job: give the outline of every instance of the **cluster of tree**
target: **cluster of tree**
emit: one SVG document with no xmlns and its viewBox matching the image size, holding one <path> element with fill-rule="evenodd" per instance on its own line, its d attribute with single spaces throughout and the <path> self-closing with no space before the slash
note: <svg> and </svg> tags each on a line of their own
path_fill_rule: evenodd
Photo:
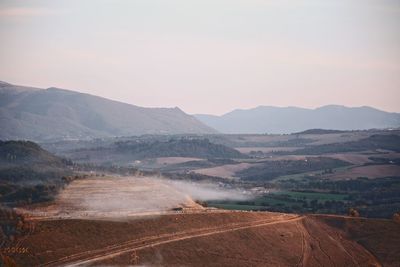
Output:
<svg viewBox="0 0 400 267">
<path fill-rule="evenodd" d="M 361 178 L 350 180 L 340 180 L 334 181 L 332 180 L 318 179 L 314 177 L 311 177 L 302 179 L 281 181 L 279 186 L 288 190 L 301 190 L 311 192 L 327 192 L 333 194 L 347 194 L 346 200 L 347 206 L 343 208 L 354 207 L 363 216 L 381 218 L 389 218 L 400 209 L 400 182 L 399 177 L 390 177 L 375 179 Z M 337 208 L 332 208 L 326 206 L 327 202 L 325 202 L 325 207 L 329 213 L 337 213 Z"/>
<path fill-rule="evenodd" d="M 283 175 L 289 175 L 313 171 L 322 170 L 327 170 L 350 165 L 348 162 L 343 161 L 336 159 L 324 157 L 311 157 L 304 160 L 288 160 L 266 161 L 258 165 L 241 171 L 236 174 L 243 179 L 247 180 L 260 181 L 270 180 Z"/>
<path fill-rule="evenodd" d="M 195 160 L 179 163 L 173 164 L 169 164 L 160 168 L 161 172 L 178 172 L 176 171 L 183 172 L 190 171 L 195 169 L 206 168 L 210 168 L 222 165 L 229 164 L 238 164 L 238 162 L 231 159 L 225 159 L 211 158 L 209 159 L 199 160 Z"/>
<path fill-rule="evenodd" d="M 314 199 L 310 201 L 302 200 L 298 200 L 296 201 L 301 202 L 301 206 L 297 205 L 293 205 L 289 208 L 291 212 L 304 213 L 314 213 L 337 214 L 345 214 L 345 213 L 349 206 L 349 203 L 344 201 L 331 200 L 321 201 L 316 200 L 318 199 Z"/>
<path fill-rule="evenodd" d="M 309 129 L 304 131 L 296 133 L 294 134 L 315 134 L 319 135 L 326 134 L 345 133 L 347 131 L 336 130 L 326 129 Z"/>
<path fill-rule="evenodd" d="M 226 146 L 233 147 L 284 147 L 303 146 L 314 142 L 314 140 L 309 138 L 304 138 L 296 134 L 291 135 L 287 134 L 285 140 L 277 140 L 273 138 L 260 139 L 256 137 L 267 136 L 269 134 L 260 135 L 262 134 L 230 134 L 228 135 L 212 135 L 206 136 L 210 141 L 217 144 L 222 144 Z"/>
<path fill-rule="evenodd" d="M 290 154 L 305 155 L 317 155 L 329 153 L 352 152 L 371 150 L 382 149 L 395 151 L 400 152 L 400 135 L 389 134 L 387 135 L 377 134 L 375 135 L 371 135 L 370 137 L 355 141 L 340 143 L 327 144 L 308 146 L 302 149 L 297 150 L 293 152 L 290 152 Z M 281 154 L 287 154 L 287 152 L 278 152 Z"/>
<path fill-rule="evenodd" d="M 242 205 L 244 210 L 253 207 L 254 210 L 264 210 L 282 212 L 305 213 L 315 213 L 336 214 L 377 218 L 391 218 L 400 220 L 396 214 L 400 211 L 400 181 L 399 177 L 389 177 L 377 179 L 360 178 L 351 180 L 328 180 L 313 176 L 306 176 L 301 179 L 280 180 L 272 184 L 268 184 L 261 180 L 249 181 L 249 186 L 263 186 L 266 188 L 274 188 L 289 191 L 298 191 L 310 194 L 305 194 L 301 198 L 296 194 L 269 194 L 252 200 L 242 201 L 213 201 L 209 203 L 212 207 L 213 203 L 235 205 L 239 210 Z M 318 198 L 321 193 L 333 195 L 332 198 Z M 341 197 L 339 198 L 333 197 L 336 195 Z"/>
<path fill-rule="evenodd" d="M 369 160 L 371 160 L 374 162 L 367 163 L 364 165 L 372 165 L 387 164 L 400 165 L 400 158 L 392 158 L 374 157 L 369 157 Z"/>
<path fill-rule="evenodd" d="M 37 144 L 33 142 L 29 141 L 0 141 L 0 165 L 14 165 L 27 164 L 31 165 L 36 164 L 42 164 L 44 165 L 58 167 L 70 164 L 73 162 L 58 157 L 43 149 Z"/>
<path fill-rule="evenodd" d="M 227 179 L 219 177 L 210 176 L 192 172 L 183 173 L 179 173 L 171 172 L 172 173 L 165 172 L 167 173 L 162 173 L 163 176 L 170 179 L 176 180 L 195 181 L 206 181 L 219 182 L 226 185 L 233 183 L 233 181 L 228 181 Z"/>
<path fill-rule="evenodd" d="M 380 193 L 385 192 L 390 192 L 397 189 L 400 185 L 400 180 L 396 177 L 389 177 L 377 179 L 372 179 L 360 177 L 356 179 L 346 180 L 335 180 L 317 179 L 310 177 L 302 180 L 290 180 L 286 181 L 284 187 L 300 187 L 307 190 L 316 190 L 334 192 L 352 193 L 361 192 L 367 194 L 375 191 Z"/>
<path fill-rule="evenodd" d="M 26 220 L 25 216 L 17 212 L 13 209 L 6 207 L 0 205 L 0 247 L 3 248 L 11 245 L 21 237 L 24 236 L 32 231 L 34 227 L 34 223 L 30 221 Z"/>
<path fill-rule="evenodd" d="M 152 140 L 119 141 L 108 145 L 99 147 L 83 148 L 74 151 L 70 151 L 68 155 L 70 157 L 76 162 L 84 163 L 89 162 L 100 164 L 113 164 L 126 165 L 136 160 L 140 160 L 148 158 L 167 157 L 192 157 L 208 159 L 224 159 L 245 158 L 249 157 L 232 148 L 222 145 L 212 143 L 207 139 L 198 139 L 200 138 L 191 139 L 187 138 L 177 139 L 172 138 L 172 139 L 166 141 Z"/>
<path fill-rule="evenodd" d="M 246 158 L 246 156 L 234 149 L 221 145 L 212 143 L 207 139 L 172 139 L 166 142 L 157 141 L 153 142 L 121 142 L 115 143 L 118 152 L 125 152 L 133 155 L 137 158 L 173 157 L 171 156 L 187 157 L 210 158 Z"/>
<path fill-rule="evenodd" d="M 73 174 L 73 163 L 69 160 L 63 159 L 56 156 L 43 149 L 35 143 L 27 141 L 0 141 L 0 202 L 14 205 L 47 201 L 53 198 L 56 193 L 66 182 L 62 180 L 62 176 L 67 176 Z"/>
</svg>

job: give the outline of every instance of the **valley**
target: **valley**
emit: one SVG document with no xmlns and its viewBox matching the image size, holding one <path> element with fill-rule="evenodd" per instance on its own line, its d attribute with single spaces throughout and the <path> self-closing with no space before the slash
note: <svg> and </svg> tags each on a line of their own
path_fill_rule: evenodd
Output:
<svg viewBox="0 0 400 267">
<path fill-rule="evenodd" d="M 0 267 L 138 266 L 149 267 L 400 267 L 400 0 L 293 1 L 273 0 L 234 1 L 130 0 L 107 1 L 35 0 L 30 1 L 0 0 L 0 202 Z"/>
<path fill-rule="evenodd" d="M 239 189 L 251 197 L 245 200 L 207 200 L 207 204 L 219 208 L 304 213 L 320 213 L 346 215 L 350 208 L 356 208 L 364 217 L 391 218 L 400 207 L 399 187 L 400 167 L 399 169 L 400 135 L 399 130 L 338 131 L 310 130 L 305 132 L 286 135 L 190 135 L 162 136 L 154 135 L 87 141 L 66 141 L 54 143 L 42 143 L 44 147 L 62 157 L 69 158 L 82 165 L 88 170 L 104 166 L 102 171 L 119 169 L 124 173 L 147 172 L 171 179 L 215 183 L 217 187 Z M 324 195 L 332 196 L 325 199 Z"/>
<path fill-rule="evenodd" d="M 100 265 L 205 266 L 398 266 L 398 256 L 400 193 L 399 167 L 400 135 L 399 130 L 338 131 L 311 130 L 306 132 L 283 135 L 237 135 L 209 134 L 149 135 L 76 140 L 45 141 L 38 144 L 24 141 L 1 141 L 0 146 L 1 204 L 2 261 L 9 266 L 96 266 Z"/>
</svg>

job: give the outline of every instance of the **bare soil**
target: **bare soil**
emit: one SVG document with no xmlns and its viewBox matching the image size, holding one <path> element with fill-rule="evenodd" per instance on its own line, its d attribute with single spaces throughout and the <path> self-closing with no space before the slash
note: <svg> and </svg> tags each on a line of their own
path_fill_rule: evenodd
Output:
<svg viewBox="0 0 400 267">
<path fill-rule="evenodd" d="M 193 171 L 196 173 L 202 174 L 204 175 L 220 177 L 224 178 L 231 179 L 235 177 L 235 173 L 248 168 L 251 167 L 255 166 L 258 164 L 244 163 L 241 163 L 237 164 L 229 164 L 216 167 L 199 169 Z"/>
<path fill-rule="evenodd" d="M 10 255 L 20 266 L 44 266 L 115 265 L 186 266 L 399 266 L 400 259 L 399 242 L 400 224 L 390 220 L 378 220 L 337 216 L 312 215 L 304 216 L 264 212 L 246 212 L 202 211 L 197 213 L 180 213 L 157 216 L 144 216 L 135 220 L 117 221 L 93 220 L 49 220 L 35 221 L 35 230 L 20 242 L 20 246 L 28 248 L 29 253 Z"/>
</svg>

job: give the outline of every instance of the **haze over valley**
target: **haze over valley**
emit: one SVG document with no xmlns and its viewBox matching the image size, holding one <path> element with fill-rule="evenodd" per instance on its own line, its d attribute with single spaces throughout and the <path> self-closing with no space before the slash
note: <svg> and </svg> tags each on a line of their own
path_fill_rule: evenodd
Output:
<svg viewBox="0 0 400 267">
<path fill-rule="evenodd" d="M 237 110 L 223 116 L 189 115 L 178 108 L 143 108 L 95 96 L 57 88 L 42 89 L 13 85 L 1 82 L 0 118 L 2 122 L 0 148 L 0 187 L 2 244 L 15 250 L 4 250 L 2 261 L 23 266 L 40 265 L 119 265 L 145 263 L 151 265 L 199 265 L 214 262 L 227 267 L 237 260 L 255 265 L 313 266 L 322 262 L 323 266 L 347 265 L 396 266 L 398 242 L 399 224 L 400 139 L 399 114 L 380 111 L 369 107 L 349 108 L 342 106 L 328 106 L 315 109 L 260 107 L 250 110 Z M 60 240 L 67 243 L 68 249 L 59 252 Z M 201 247 L 203 252 L 193 252 L 192 247 Z M 222 248 L 215 252 L 208 244 Z M 270 242 L 276 239 L 281 239 L 279 245 Z M 241 258 L 228 256 L 241 253 Z"/>
<path fill-rule="evenodd" d="M 0 131 L 0 267 L 117 266 L 166 266 L 399 267 L 400 259 L 400 2 L 391 0 L 348 0 L 344 1 L 224 0 L 181 1 L 177 0 L 30 0 L 0 0 Z"/>
</svg>

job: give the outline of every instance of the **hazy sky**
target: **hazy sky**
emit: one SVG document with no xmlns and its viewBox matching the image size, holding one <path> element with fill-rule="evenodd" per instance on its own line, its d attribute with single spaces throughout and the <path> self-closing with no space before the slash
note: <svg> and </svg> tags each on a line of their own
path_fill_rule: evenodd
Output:
<svg viewBox="0 0 400 267">
<path fill-rule="evenodd" d="M 202 113 L 221 114 L 236 108 L 248 108 L 262 105 L 315 107 L 327 104 L 342 104 L 350 106 L 370 105 L 389 111 L 400 111 L 400 0 L 333 0 L 301 0 L 283 1 L 261 0 L 134 0 L 116 1 L 88 0 L 8 1 L 0 0 L 0 80 L 12 83 L 46 88 L 52 86 L 85 92 L 137 105 L 151 107 L 179 107 L 189 113 Z"/>
</svg>

